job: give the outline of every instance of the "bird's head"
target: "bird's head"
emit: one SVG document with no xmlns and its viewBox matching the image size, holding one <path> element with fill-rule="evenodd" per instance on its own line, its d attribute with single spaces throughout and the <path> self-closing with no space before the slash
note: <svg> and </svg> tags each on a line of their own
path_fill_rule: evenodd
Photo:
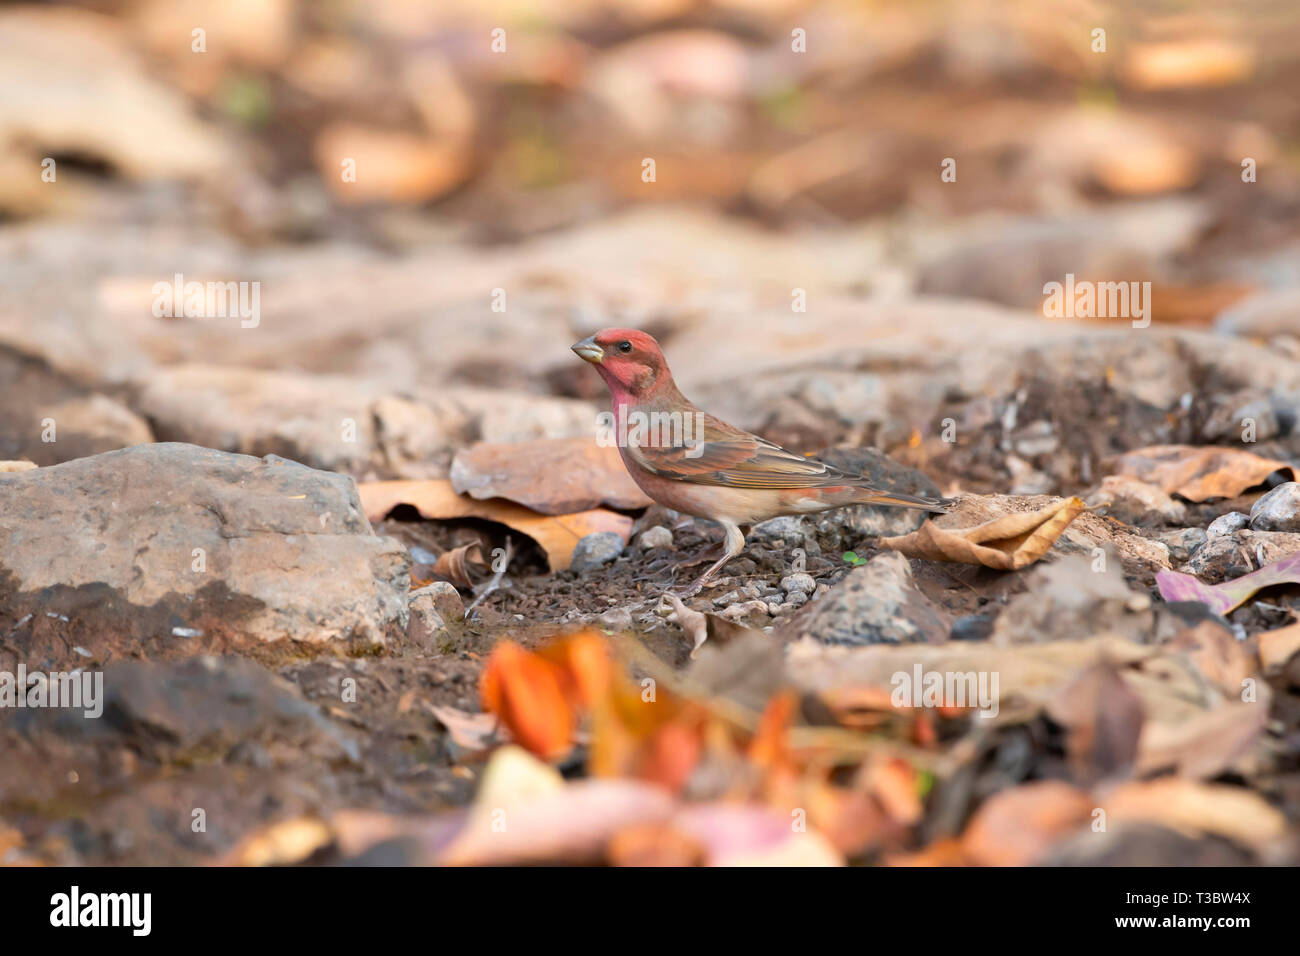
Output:
<svg viewBox="0 0 1300 956">
<path fill-rule="evenodd" d="M 570 347 L 578 356 L 594 365 L 616 398 L 645 399 L 672 383 L 671 374 L 658 343 L 652 336 L 638 330 L 613 328 L 600 331 Z"/>
</svg>

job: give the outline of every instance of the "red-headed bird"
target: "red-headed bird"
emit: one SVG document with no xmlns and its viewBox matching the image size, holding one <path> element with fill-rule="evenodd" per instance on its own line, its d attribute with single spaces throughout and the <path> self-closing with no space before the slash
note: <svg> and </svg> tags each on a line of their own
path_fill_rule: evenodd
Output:
<svg viewBox="0 0 1300 956">
<path fill-rule="evenodd" d="M 882 504 L 940 512 L 947 511 L 947 501 L 873 488 L 863 476 L 847 473 L 823 462 L 791 452 L 701 411 L 680 393 L 656 339 L 643 332 L 629 329 L 605 329 L 571 346 L 580 358 L 594 365 L 609 388 L 621 456 L 631 477 L 651 499 L 672 510 L 717 522 L 725 531 L 724 553 L 686 592 L 695 594 L 725 563 L 742 552 L 745 541 L 741 526 L 780 516 L 810 514 L 855 504 Z"/>
</svg>

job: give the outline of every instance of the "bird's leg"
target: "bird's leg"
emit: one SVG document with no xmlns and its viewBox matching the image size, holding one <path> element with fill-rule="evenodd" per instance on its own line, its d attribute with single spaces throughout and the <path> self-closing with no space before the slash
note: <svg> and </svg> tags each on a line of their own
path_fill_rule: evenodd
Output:
<svg viewBox="0 0 1300 956">
<path fill-rule="evenodd" d="M 699 592 L 711 577 L 731 559 L 744 551 L 745 538 L 739 526 L 729 521 L 719 520 L 719 524 L 723 527 L 725 533 L 724 546 L 724 554 L 712 565 L 691 585 L 682 593 L 682 597 L 689 597 Z"/>
</svg>

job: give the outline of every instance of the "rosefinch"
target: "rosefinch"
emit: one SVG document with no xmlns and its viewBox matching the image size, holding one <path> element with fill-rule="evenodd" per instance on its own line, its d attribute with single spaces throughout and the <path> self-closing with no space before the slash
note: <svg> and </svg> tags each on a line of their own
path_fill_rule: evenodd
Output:
<svg viewBox="0 0 1300 956">
<path fill-rule="evenodd" d="M 810 514 L 855 504 L 883 504 L 941 512 L 947 510 L 945 501 L 872 488 L 864 477 L 847 473 L 818 460 L 798 455 L 702 412 L 679 392 L 658 343 L 647 333 L 627 329 L 605 329 L 571 346 L 576 355 L 593 364 L 610 389 L 621 457 L 632 478 L 651 499 L 675 511 L 718 522 L 725 532 L 724 553 L 686 592 L 696 594 L 715 572 L 744 549 L 743 526 L 782 515 Z"/>
</svg>

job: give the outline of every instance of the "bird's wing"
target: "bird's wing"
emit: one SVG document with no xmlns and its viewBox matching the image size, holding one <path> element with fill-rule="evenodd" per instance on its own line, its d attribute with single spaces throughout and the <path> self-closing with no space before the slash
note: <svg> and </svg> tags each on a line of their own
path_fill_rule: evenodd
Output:
<svg viewBox="0 0 1300 956">
<path fill-rule="evenodd" d="M 702 415 L 703 426 L 687 439 L 671 445 L 628 444 L 628 455 L 641 467 L 659 476 L 693 483 L 753 489 L 790 489 L 834 486 L 854 483 L 860 480 L 822 462 L 795 454 L 761 438 L 728 425 L 708 415 Z"/>
</svg>

